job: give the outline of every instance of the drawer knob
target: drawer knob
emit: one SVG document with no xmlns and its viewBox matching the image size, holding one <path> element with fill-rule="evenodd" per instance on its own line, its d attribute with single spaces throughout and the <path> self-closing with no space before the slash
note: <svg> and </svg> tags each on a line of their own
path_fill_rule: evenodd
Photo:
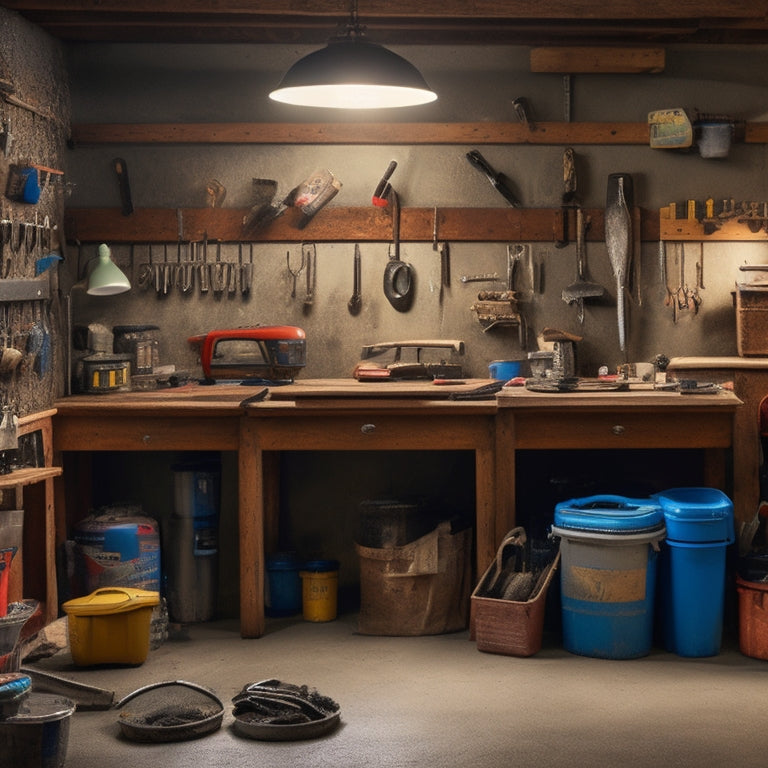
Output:
<svg viewBox="0 0 768 768">
<path fill-rule="evenodd" d="M 371 424 L 370 423 L 366 424 L 361 425 L 361 432 L 364 434 L 371 434 L 375 431 L 376 427 L 375 424 Z"/>
<path fill-rule="evenodd" d="M 625 431 L 625 427 L 622 425 L 614 425 L 611 430 L 613 434 L 618 435 L 622 435 Z"/>
<path fill-rule="evenodd" d="M 145 444 L 149 444 L 151 441 L 151 436 L 147 434 L 145 434 L 142 438 L 142 442 Z"/>
</svg>

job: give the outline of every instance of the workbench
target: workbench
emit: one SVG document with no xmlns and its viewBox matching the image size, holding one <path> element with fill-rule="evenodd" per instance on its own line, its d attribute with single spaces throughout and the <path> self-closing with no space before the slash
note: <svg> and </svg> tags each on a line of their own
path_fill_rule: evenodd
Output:
<svg viewBox="0 0 768 768">
<path fill-rule="evenodd" d="M 495 423 L 496 435 L 496 453 L 497 533 L 511 529 L 515 523 L 515 453 L 520 450 L 561 450 L 700 449 L 704 452 L 704 484 L 725 490 L 729 463 L 726 452 L 733 444 L 734 416 L 742 402 L 733 393 L 724 391 L 714 394 L 684 394 L 646 389 L 633 391 L 537 392 L 511 387 L 502 390 L 497 397 L 498 411 Z"/>
<path fill-rule="evenodd" d="M 475 456 L 475 499 L 477 568 L 482 572 L 494 556 L 499 540 L 515 523 L 515 450 L 523 449 L 596 448 L 704 448 L 707 478 L 715 487 L 724 487 L 726 464 L 722 455 L 733 443 L 733 416 L 740 402 L 732 393 L 684 396 L 676 393 L 638 392 L 542 394 L 511 387 L 489 400 L 449 400 L 450 392 L 465 392 L 489 382 L 478 380 L 442 388 L 427 382 L 361 382 L 342 380 L 299 380 L 293 385 L 272 389 L 267 401 L 242 403 L 254 390 L 234 384 L 197 385 L 164 391 L 71 396 L 57 401 L 54 428 L 54 450 L 60 452 L 123 451 L 236 451 L 238 456 L 238 502 L 240 577 L 240 624 L 243 637 L 259 637 L 264 631 L 264 553 L 276 539 L 279 506 L 276 464 L 281 451 L 399 451 L 472 450 Z M 668 425 L 672 423 L 675 437 L 670 446 Z"/>
</svg>

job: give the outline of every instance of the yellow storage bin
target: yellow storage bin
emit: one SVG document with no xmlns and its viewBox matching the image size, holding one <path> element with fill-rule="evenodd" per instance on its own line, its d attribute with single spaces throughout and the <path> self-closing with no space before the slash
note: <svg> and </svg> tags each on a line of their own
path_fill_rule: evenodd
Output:
<svg viewBox="0 0 768 768">
<path fill-rule="evenodd" d="M 159 592 L 123 587 L 105 587 L 96 590 L 89 595 L 67 601 L 62 606 L 68 617 L 68 635 L 73 662 L 80 667 L 103 664 L 118 664 L 141 665 L 145 660 L 149 651 L 150 637 L 150 626 L 153 609 L 159 602 Z"/>
</svg>

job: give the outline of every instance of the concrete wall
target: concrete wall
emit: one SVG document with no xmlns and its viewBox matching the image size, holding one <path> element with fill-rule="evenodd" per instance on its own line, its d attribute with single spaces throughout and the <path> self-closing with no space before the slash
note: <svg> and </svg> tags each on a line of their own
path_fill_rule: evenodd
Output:
<svg viewBox="0 0 768 768">
<path fill-rule="evenodd" d="M 6 194 L 8 178 L 14 168 L 34 164 L 61 169 L 66 139 L 69 131 L 69 96 L 61 46 L 40 29 L 0 7 L 0 78 L 12 88 L 15 97 L 39 109 L 45 116 L 0 100 L 0 118 L 11 137 L 4 152 L 0 152 L 0 219 L 14 222 L 14 245 L 20 244 L 17 227 L 30 225 L 30 233 L 47 220 L 52 228 L 53 252 L 61 253 L 56 243 L 63 228 L 65 188 L 59 175 L 43 188 L 38 203 L 34 205 L 10 200 Z M 65 309 L 58 290 L 58 270 L 54 268 L 40 279 L 50 281 L 50 301 L 19 301 L 6 299 L 17 295 L 3 290 L 3 300 L 0 304 L 0 346 L 14 347 L 23 353 L 22 361 L 14 370 L 0 372 L 0 403 L 9 405 L 16 414 L 24 415 L 50 408 L 56 396 L 62 392 L 66 357 L 64 344 Z M 35 279 L 35 262 L 39 256 L 48 255 L 20 245 L 15 251 L 8 242 L 2 247 L 2 277 L 22 281 Z M 34 326 L 43 329 L 52 341 L 50 354 L 45 354 L 43 366 L 28 350 L 36 348 L 30 343 L 30 329 Z"/>
<path fill-rule="evenodd" d="M 327 110 L 297 109 L 273 103 L 266 97 L 285 69 L 308 49 L 288 46 L 78 45 L 67 50 L 74 122 L 283 122 L 356 120 L 443 121 L 516 120 L 510 100 L 526 95 L 539 121 L 560 121 L 563 115 L 563 84 L 561 75 L 530 74 L 526 47 L 405 47 L 397 50 L 417 65 L 441 98 L 434 104 L 383 115 L 350 116 Z M 464 365 L 470 375 L 484 376 L 490 359 L 524 357 L 514 327 L 484 333 L 469 309 L 478 286 L 460 284 L 460 275 L 506 271 L 505 243 L 452 244 L 452 284 L 441 305 L 439 298 L 439 260 L 429 244 L 405 243 L 402 254 L 417 270 L 417 297 L 412 311 L 398 314 L 384 298 L 380 284 L 387 257 L 387 243 L 363 244 L 363 312 L 352 318 L 346 306 L 352 287 L 352 244 L 319 244 L 315 305 L 304 313 L 301 293 L 293 300 L 284 244 L 257 246 L 254 291 L 248 299 L 172 295 L 161 299 L 138 290 L 106 301 L 76 295 L 75 320 L 114 323 L 153 322 L 162 327 L 162 361 L 200 372 L 185 337 L 217 327 L 280 323 L 298 324 L 307 331 L 309 361 L 304 377 L 348 376 L 363 344 L 416 337 L 462 338 L 468 347 Z M 367 206 L 375 184 L 391 158 L 399 162 L 393 181 L 404 206 L 504 206 L 503 200 L 463 157 L 470 146 L 380 146 L 194 145 L 77 147 L 66 155 L 68 177 L 75 185 L 69 206 L 119 206 L 118 188 L 111 167 L 112 158 L 122 156 L 128 164 L 135 207 L 204 206 L 206 180 L 216 178 L 227 187 L 226 207 L 252 204 L 252 177 L 277 179 L 283 195 L 316 167 L 329 167 L 345 185 L 331 205 Z M 573 121 L 645 121 L 650 110 L 680 106 L 752 120 L 766 119 L 766 48 L 669 48 L 663 75 L 579 75 L 572 78 Z M 725 161 L 638 146 L 576 146 L 579 196 L 586 207 L 603 207 L 608 173 L 627 172 L 633 174 L 636 204 L 653 211 L 677 199 L 765 200 L 765 146 L 735 145 Z M 700 313 L 687 312 L 674 324 L 660 275 L 657 243 L 645 243 L 635 266 L 639 286 L 630 305 L 629 359 L 645 362 L 657 354 L 735 354 L 735 322 L 730 291 L 741 276 L 735 265 L 767 261 L 765 244 L 705 244 L 705 278 Z M 575 309 L 561 301 L 561 290 L 575 278 L 575 247 L 558 250 L 549 243 L 533 243 L 533 253 L 545 263 L 545 291 L 525 307 L 532 346 L 542 326 L 558 327 L 585 336 L 578 350 L 581 374 L 594 376 L 602 363 L 612 368 L 624 361 L 617 344 L 614 279 L 603 243 L 588 243 L 587 257 L 589 276 L 607 287 L 607 300 L 588 306 L 584 325 L 578 325 Z M 526 207 L 557 207 L 561 195 L 563 146 L 482 146 L 488 161 L 512 178 Z M 693 285 L 698 246 L 686 247 L 686 280 Z M 128 248 L 115 247 L 116 257 L 128 269 L 132 263 Z M 81 267 L 95 254 L 95 244 L 82 246 Z M 134 249 L 133 266 L 149 257 L 145 245 Z M 224 246 L 224 258 L 236 259 L 236 246 Z"/>
</svg>

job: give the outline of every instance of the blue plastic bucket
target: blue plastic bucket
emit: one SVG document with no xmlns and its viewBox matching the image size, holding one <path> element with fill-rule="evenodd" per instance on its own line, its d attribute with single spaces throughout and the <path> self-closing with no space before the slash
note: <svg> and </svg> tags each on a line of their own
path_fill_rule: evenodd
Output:
<svg viewBox="0 0 768 768">
<path fill-rule="evenodd" d="M 267 614 L 271 616 L 289 616 L 299 613 L 302 609 L 302 586 L 299 574 L 300 563 L 296 556 L 290 553 L 278 553 L 267 558 L 266 567 L 267 576 L 265 602 Z"/>
<path fill-rule="evenodd" d="M 671 489 L 655 495 L 664 513 L 667 529 L 667 540 L 660 559 L 659 600 L 659 615 L 665 649 L 684 657 L 704 657 L 718 655 L 721 646 L 725 593 L 727 547 L 735 540 L 732 501 L 718 489 L 692 487 Z"/>
<path fill-rule="evenodd" d="M 683 657 L 706 657 L 718 655 L 721 646 L 725 591 L 726 544 L 683 542 L 667 540 L 660 562 L 659 612 L 662 628 L 664 647 L 669 651 Z"/>
<path fill-rule="evenodd" d="M 556 506 L 553 534 L 560 537 L 563 644 L 569 652 L 585 656 L 613 659 L 630 659 L 647 655 L 652 647 L 653 637 L 658 545 L 666 533 L 660 507 L 649 500 L 638 500 L 615 496 L 595 496 L 561 503 Z"/>
</svg>

